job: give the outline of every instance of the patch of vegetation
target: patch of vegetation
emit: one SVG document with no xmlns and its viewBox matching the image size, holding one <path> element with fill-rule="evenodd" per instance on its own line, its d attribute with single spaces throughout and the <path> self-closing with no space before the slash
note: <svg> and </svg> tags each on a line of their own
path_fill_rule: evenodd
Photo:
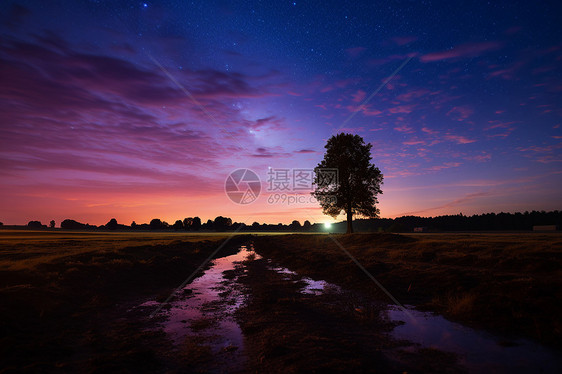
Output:
<svg viewBox="0 0 562 374">
<path fill-rule="evenodd" d="M 340 247 L 344 248 L 402 303 L 441 313 L 450 319 L 510 336 L 531 338 L 552 345 L 560 345 L 562 334 L 562 308 L 558 302 L 562 297 L 562 235 L 558 233 L 525 233 L 491 234 L 423 234 L 413 235 L 382 234 L 324 235 L 290 235 L 272 238 L 254 237 L 256 251 L 262 255 L 271 258 L 303 276 L 324 280 L 353 289 L 361 290 L 381 299 L 389 301 L 387 297 L 347 255 Z"/>
<path fill-rule="evenodd" d="M 90 372 L 127 370 L 138 372 L 151 372 L 184 367 L 191 357 L 202 357 L 206 355 L 204 347 L 192 343 L 198 352 L 195 356 L 170 354 L 177 351 L 161 332 L 149 328 L 157 319 L 147 320 L 150 308 L 134 308 L 144 301 L 152 299 L 163 300 L 225 240 L 223 236 L 180 237 L 167 234 L 126 234 L 63 233 L 22 235 L 8 233 L 0 237 L 3 248 L 0 252 L 0 303 L 1 335 L 0 352 L 4 370 L 21 372 L 54 371 Z M 240 236 L 231 239 L 219 255 L 231 254 L 248 238 Z"/>
</svg>

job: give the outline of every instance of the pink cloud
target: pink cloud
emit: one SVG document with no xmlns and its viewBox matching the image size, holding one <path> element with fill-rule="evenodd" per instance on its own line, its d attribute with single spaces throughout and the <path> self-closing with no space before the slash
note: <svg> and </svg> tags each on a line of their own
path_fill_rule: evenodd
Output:
<svg viewBox="0 0 562 374">
<path fill-rule="evenodd" d="M 397 98 L 399 100 L 408 102 L 417 99 L 430 93 L 430 91 L 426 89 L 416 89 L 418 90 L 413 90 L 408 92 L 404 94 L 399 95 Z"/>
<path fill-rule="evenodd" d="M 352 94 L 352 101 L 356 102 L 360 102 L 363 101 L 366 96 L 366 92 L 362 90 L 358 90 L 356 93 Z"/>
<path fill-rule="evenodd" d="M 394 128 L 394 130 L 395 130 L 399 132 L 409 133 L 413 133 L 414 131 L 414 129 L 413 128 L 406 125 L 402 125 Z"/>
<path fill-rule="evenodd" d="M 426 127 L 423 127 L 422 130 L 424 132 L 428 134 L 434 135 L 439 133 L 438 132 L 438 131 L 433 130 Z"/>
<path fill-rule="evenodd" d="M 449 209 L 455 207 L 480 197 L 486 197 L 492 195 L 493 193 L 489 191 L 484 191 L 486 192 L 481 192 L 471 193 L 447 203 L 442 205 L 431 208 L 428 208 L 416 211 L 412 211 L 405 213 L 400 214 L 399 216 L 412 215 L 429 215 L 436 211 L 440 211 L 445 209 Z"/>
<path fill-rule="evenodd" d="M 449 50 L 431 53 L 420 56 L 420 61 L 425 62 L 430 62 L 461 58 L 476 57 L 480 55 L 485 52 L 496 50 L 502 47 L 502 43 L 493 41 L 494 42 L 490 42 L 470 43 L 459 45 Z"/>
<path fill-rule="evenodd" d="M 407 140 L 409 141 L 405 141 L 401 144 L 408 145 L 416 145 L 425 144 L 425 142 L 421 140 Z"/>
<path fill-rule="evenodd" d="M 485 154 L 481 155 L 473 156 L 472 159 L 478 162 L 485 162 L 491 160 L 491 158 L 492 158 L 490 154 Z"/>
<path fill-rule="evenodd" d="M 528 63 L 528 60 L 520 60 L 522 61 L 518 61 L 503 69 L 496 70 L 489 73 L 487 76 L 491 78 L 496 77 L 500 77 L 506 80 L 510 80 L 518 78 L 517 77 L 517 72 L 524 66 Z"/>
<path fill-rule="evenodd" d="M 366 107 L 363 107 L 362 112 L 365 116 L 378 116 L 383 113 L 383 112 L 376 109 L 370 109 Z"/>
<path fill-rule="evenodd" d="M 455 120 L 459 121 L 463 121 L 468 118 L 472 115 L 473 111 L 472 109 L 466 106 L 455 106 L 447 112 L 447 116 L 448 116 Z"/>
<path fill-rule="evenodd" d="M 394 114 L 401 113 L 410 113 L 412 112 L 415 105 L 399 105 L 401 106 L 392 107 L 388 109 L 389 112 Z"/>
<path fill-rule="evenodd" d="M 459 144 L 467 144 L 471 143 L 476 142 L 476 140 L 467 138 L 463 136 L 453 135 L 446 135 L 445 138 L 446 139 L 450 141 L 453 141 Z"/>
<path fill-rule="evenodd" d="M 444 164 L 431 167 L 427 170 L 431 171 L 439 171 L 445 169 L 462 166 L 462 164 L 458 162 L 447 162 L 449 163 L 444 163 Z"/>
</svg>

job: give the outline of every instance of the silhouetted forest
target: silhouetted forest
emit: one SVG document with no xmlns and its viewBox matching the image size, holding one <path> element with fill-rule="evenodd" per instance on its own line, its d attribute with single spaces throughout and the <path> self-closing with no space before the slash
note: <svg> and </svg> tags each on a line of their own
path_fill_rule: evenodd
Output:
<svg viewBox="0 0 562 374">
<path fill-rule="evenodd" d="M 355 220 L 354 225 L 358 231 L 368 231 L 413 232 L 416 228 L 420 231 L 424 232 L 441 231 L 530 231 L 535 226 L 556 225 L 559 229 L 562 225 L 562 211 L 556 211 L 549 212 L 541 211 L 536 211 L 520 213 L 490 213 L 478 215 L 467 216 L 462 214 L 431 217 L 405 216 L 392 219 L 379 219 Z"/>
<path fill-rule="evenodd" d="M 354 220 L 354 226 L 358 232 L 432 232 L 455 231 L 532 231 L 534 226 L 555 226 L 558 231 L 562 225 L 562 211 L 555 210 L 550 212 L 538 211 L 519 213 L 491 213 L 468 216 L 462 214 L 431 217 L 405 216 L 392 219 L 387 218 L 361 219 Z M 157 218 L 153 219 L 148 223 L 137 224 L 134 220 L 130 225 L 121 224 L 113 217 L 107 224 L 98 226 L 67 219 L 61 222 L 60 228 L 74 230 L 147 231 L 208 231 L 271 232 L 324 232 L 328 231 L 336 233 L 346 232 L 346 221 L 332 224 L 329 229 L 320 223 L 311 224 L 307 219 L 302 224 L 296 219 L 290 224 L 270 224 L 254 222 L 250 225 L 238 222 L 233 222 L 231 218 L 219 216 L 213 220 L 209 219 L 204 223 L 200 217 L 189 217 L 182 220 L 178 219 L 172 224 Z M 39 221 L 33 220 L 28 223 L 27 228 L 36 229 L 55 228 L 55 220 L 50 221 L 49 226 L 43 224 Z M 3 228 L 20 228 L 23 226 L 3 225 Z"/>
</svg>

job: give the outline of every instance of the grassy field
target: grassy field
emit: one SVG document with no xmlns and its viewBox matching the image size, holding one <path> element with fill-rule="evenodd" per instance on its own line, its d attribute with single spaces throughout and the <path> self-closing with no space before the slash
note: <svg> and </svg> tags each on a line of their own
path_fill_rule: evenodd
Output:
<svg viewBox="0 0 562 374">
<path fill-rule="evenodd" d="M 145 315 L 135 315 L 130 308 L 146 300 L 163 300 L 228 237 L 231 233 L 131 233 L 0 230 L 0 372 L 75 371 L 87 372 L 120 371 L 152 372 L 156 371 L 181 372 L 196 365 L 203 355 L 196 345 L 179 354 L 162 332 L 152 328 Z M 235 252 L 239 245 L 253 241 L 259 254 L 308 277 L 325 280 L 383 300 L 388 298 L 341 249 L 347 250 L 401 302 L 441 313 L 451 319 L 514 337 L 526 337 L 559 347 L 562 336 L 562 237 L 561 233 L 457 234 L 418 234 L 414 235 L 366 234 L 338 235 L 313 234 L 271 235 L 237 235 L 219 252 L 220 257 Z M 369 356 L 377 347 L 357 347 L 356 339 L 383 336 L 388 326 L 378 326 L 371 336 L 362 333 L 364 315 L 343 322 L 346 301 L 301 298 L 293 286 L 280 282 L 277 274 L 256 262 L 241 279 L 254 298 L 239 312 L 239 321 L 247 337 L 249 350 L 253 354 L 252 368 L 258 370 L 264 357 L 273 365 L 294 370 L 323 362 L 320 355 L 313 361 L 307 359 L 319 346 L 324 347 L 332 369 L 354 364 L 358 369 L 381 361 Z M 347 330 L 355 334 L 346 351 L 333 345 L 327 337 L 345 338 Z M 434 359 L 454 368 L 454 361 L 438 352 L 427 352 L 431 360 L 420 361 L 420 365 L 429 365 Z M 303 352 L 285 352 L 284 338 Z M 353 357 L 353 361 L 336 361 L 336 357 Z M 288 318 L 284 327 L 280 325 L 282 315 Z M 379 348 L 392 344 L 381 339 Z M 340 306 L 335 309 L 325 310 L 325 305 Z M 347 354 L 337 356 L 336 349 Z"/>
<path fill-rule="evenodd" d="M 425 347 L 418 347 L 406 341 L 399 341 L 388 336 L 396 324 L 384 318 L 385 303 L 376 302 L 368 296 L 354 290 L 326 290 L 320 294 L 308 294 L 300 291 L 306 283 L 298 274 L 290 275 L 275 271 L 266 258 L 249 261 L 244 268 L 239 270 L 239 281 L 247 288 L 250 298 L 235 314 L 245 336 L 245 347 L 247 354 L 247 372 L 256 373 L 348 372 L 407 373 L 464 373 L 463 368 L 457 364 L 457 355 Z"/>
<path fill-rule="evenodd" d="M 189 358 L 172 356 L 173 349 L 161 332 L 150 330 L 145 320 L 126 311 L 144 301 L 154 299 L 162 301 L 219 246 L 228 234 L 199 234 L 193 235 L 161 233 L 106 233 L 47 231 L 0 231 L 0 372 L 15 372 L 62 371 L 71 372 L 126 371 L 145 372 L 189 366 Z M 219 255 L 231 254 L 248 237 L 239 236 L 231 239 Z"/>
<path fill-rule="evenodd" d="M 559 301 L 562 297 L 562 235 L 558 233 L 460 233 L 456 234 L 361 234 L 325 236 L 311 236 L 289 235 L 272 240 L 266 237 L 255 238 L 256 248 L 261 255 L 271 258 L 302 275 L 317 279 L 323 279 L 353 289 L 364 290 L 381 299 L 391 301 L 345 253 L 342 247 L 353 256 L 396 298 L 402 303 L 441 313 L 450 319 L 510 336 L 531 338 L 547 344 L 560 346 L 562 335 L 562 308 Z"/>
<path fill-rule="evenodd" d="M 95 232 L 81 231 L 11 230 L 0 230 L 0 270 L 30 270 L 40 265 L 64 260 L 65 258 L 83 254 L 96 252 L 100 254 L 108 254 L 129 247 L 148 245 L 168 245 L 175 242 L 184 241 L 195 242 L 214 241 L 231 236 L 231 233 L 205 233 L 133 232 Z"/>
</svg>

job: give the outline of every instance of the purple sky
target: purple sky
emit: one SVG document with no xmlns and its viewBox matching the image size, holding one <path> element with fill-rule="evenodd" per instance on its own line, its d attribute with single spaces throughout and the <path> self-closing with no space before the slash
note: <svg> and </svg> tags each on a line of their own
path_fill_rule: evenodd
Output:
<svg viewBox="0 0 562 374">
<path fill-rule="evenodd" d="M 196 215 L 205 220 L 222 214 L 241 222 L 330 221 L 313 201 L 270 203 L 267 169 L 312 169 L 322 159 L 325 141 L 340 131 L 358 134 L 373 145 L 373 160 L 385 176 L 380 204 L 381 216 L 424 215 L 562 209 L 562 15 L 560 5 L 505 2 L 458 4 L 451 2 L 317 2 L 220 2 L 99 1 L 3 1 L 0 32 L 0 161 L 0 222 L 23 225 L 32 219 L 61 221 L 65 217 L 100 225 L 115 217 L 120 223 L 145 222 L 157 217 L 170 221 Z M 262 179 L 262 193 L 253 204 L 233 204 L 223 190 L 228 173 L 239 168 L 252 168 Z"/>
</svg>

